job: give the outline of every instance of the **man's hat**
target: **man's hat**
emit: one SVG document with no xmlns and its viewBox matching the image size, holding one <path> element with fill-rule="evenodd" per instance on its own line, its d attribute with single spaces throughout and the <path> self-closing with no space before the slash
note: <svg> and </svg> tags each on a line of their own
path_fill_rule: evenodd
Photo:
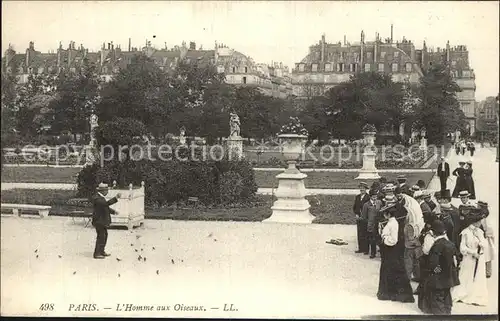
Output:
<svg viewBox="0 0 500 321">
<path fill-rule="evenodd" d="M 432 194 L 430 191 L 426 190 L 424 191 L 423 192 L 423 197 L 426 198 L 431 198 Z"/>
<path fill-rule="evenodd" d="M 458 161 L 459 165 L 463 165 L 466 163 L 463 161 L 459 161 L 459 163 Z"/>
<path fill-rule="evenodd" d="M 372 189 L 370 189 L 369 194 L 371 196 L 377 195 L 378 193 L 376 190 Z"/>
<path fill-rule="evenodd" d="M 420 187 L 421 189 L 425 188 L 425 184 L 426 185 L 424 181 L 422 180 L 418 180 L 416 185 Z"/>
<path fill-rule="evenodd" d="M 474 223 L 481 221 L 485 216 L 478 212 L 473 209 L 472 210 L 472 211 L 466 215 L 464 215 L 463 224 L 463 226 L 468 226 Z"/>
<path fill-rule="evenodd" d="M 440 235 L 444 234 L 446 231 L 445 225 L 444 224 L 441 220 L 437 219 L 431 223 L 431 229 L 435 234 Z"/>
<path fill-rule="evenodd" d="M 445 157 L 441 156 L 441 160 L 445 160 Z"/>
<path fill-rule="evenodd" d="M 397 178 L 398 181 L 406 181 L 407 179 L 405 175 L 398 175 Z"/>
<path fill-rule="evenodd" d="M 359 184 L 359 188 L 360 187 L 367 189 L 369 188 L 368 184 L 365 182 L 360 182 Z"/>
<path fill-rule="evenodd" d="M 390 183 L 386 184 L 383 188 L 384 191 L 394 191 L 396 187 L 394 184 Z"/>
<path fill-rule="evenodd" d="M 108 184 L 102 183 L 100 183 L 97 187 L 96 189 L 99 191 L 102 190 L 108 190 L 109 188 Z"/>
<path fill-rule="evenodd" d="M 472 161 L 468 160 L 470 161 L 466 161 L 466 164 L 472 165 Z"/>
<path fill-rule="evenodd" d="M 458 196 L 461 197 L 466 197 L 470 196 L 470 193 L 469 192 L 465 190 L 466 191 L 460 191 Z"/>
</svg>

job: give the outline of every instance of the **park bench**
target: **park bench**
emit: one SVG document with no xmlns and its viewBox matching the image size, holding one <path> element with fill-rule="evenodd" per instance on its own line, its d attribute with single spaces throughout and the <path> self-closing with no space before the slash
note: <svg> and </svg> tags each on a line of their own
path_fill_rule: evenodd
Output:
<svg viewBox="0 0 500 321">
<path fill-rule="evenodd" d="M 37 212 L 40 217 L 43 218 L 48 216 L 51 208 L 51 206 L 40 205 L 18 204 L 12 204 L 2 203 L 1 206 L 1 211 L 3 212 L 6 210 L 11 210 L 13 215 L 21 216 L 21 212 L 24 211 L 32 211 Z M 22 214 L 31 214 L 26 212 Z"/>
<path fill-rule="evenodd" d="M 198 204 L 199 200 L 198 197 L 188 197 L 187 203 L 188 207 L 190 205 L 192 205 L 193 208 L 196 208 Z"/>
</svg>

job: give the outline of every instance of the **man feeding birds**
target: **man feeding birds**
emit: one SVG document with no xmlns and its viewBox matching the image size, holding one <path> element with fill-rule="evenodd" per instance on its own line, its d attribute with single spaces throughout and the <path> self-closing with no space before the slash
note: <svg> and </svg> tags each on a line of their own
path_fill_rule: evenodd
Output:
<svg viewBox="0 0 500 321">
<path fill-rule="evenodd" d="M 93 257 L 96 259 L 102 259 L 110 255 L 105 252 L 105 248 L 108 236 L 108 229 L 111 223 L 111 218 L 110 214 L 118 214 L 109 206 L 118 202 L 118 198 L 122 197 L 120 193 L 117 193 L 116 197 L 111 198 L 110 200 L 106 200 L 105 196 L 108 194 L 109 188 L 107 184 L 101 183 L 97 188 L 97 194 L 92 198 L 93 208 L 92 224 L 95 228 L 97 233 L 96 243 Z"/>
</svg>

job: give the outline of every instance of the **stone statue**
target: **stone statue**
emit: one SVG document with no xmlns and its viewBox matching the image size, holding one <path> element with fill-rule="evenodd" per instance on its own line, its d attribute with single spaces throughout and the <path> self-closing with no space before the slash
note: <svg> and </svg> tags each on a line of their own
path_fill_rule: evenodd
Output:
<svg viewBox="0 0 500 321">
<path fill-rule="evenodd" d="M 231 113 L 230 124 L 230 137 L 239 137 L 240 135 L 240 121 L 239 116 L 235 113 Z"/>
<path fill-rule="evenodd" d="M 90 118 L 90 122 L 91 128 L 97 127 L 98 125 L 98 116 L 94 114 L 92 114 Z"/>
<path fill-rule="evenodd" d="M 186 144 L 186 140 L 185 133 L 186 130 L 184 126 L 183 125 L 180 129 L 179 141 L 181 145 L 185 145 Z"/>
</svg>

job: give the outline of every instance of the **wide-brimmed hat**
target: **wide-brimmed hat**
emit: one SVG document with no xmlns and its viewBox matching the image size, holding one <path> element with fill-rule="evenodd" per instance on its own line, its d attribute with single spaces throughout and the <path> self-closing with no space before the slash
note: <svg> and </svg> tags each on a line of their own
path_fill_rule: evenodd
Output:
<svg viewBox="0 0 500 321">
<path fill-rule="evenodd" d="M 398 175 L 397 178 L 398 181 L 406 181 L 407 179 L 405 175 Z"/>
<path fill-rule="evenodd" d="M 430 191 L 426 190 L 424 191 L 423 192 L 423 197 L 426 198 L 430 198 L 432 197 L 432 193 Z"/>
<path fill-rule="evenodd" d="M 483 201 L 478 201 L 477 204 L 479 207 L 488 207 L 488 203 Z"/>
<path fill-rule="evenodd" d="M 389 183 L 387 184 L 383 187 L 383 191 L 394 191 L 396 187 L 393 183 Z"/>
<path fill-rule="evenodd" d="M 390 210 L 395 209 L 396 205 L 395 202 L 390 202 L 392 203 L 389 203 L 380 209 L 380 211 L 381 213 L 386 212 Z"/>
<path fill-rule="evenodd" d="M 419 191 L 420 189 L 421 188 L 417 185 L 413 185 L 410 189 L 412 191 Z"/>
<path fill-rule="evenodd" d="M 469 192 L 465 190 L 466 191 L 460 191 L 458 195 L 460 197 L 466 197 L 470 196 L 470 193 Z"/>
<path fill-rule="evenodd" d="M 363 188 L 368 189 L 369 187 L 367 183 L 365 182 L 360 182 L 359 185 L 360 188 Z"/>
<path fill-rule="evenodd" d="M 472 161 L 468 160 L 470 161 L 466 161 L 466 164 L 472 165 Z"/>
<path fill-rule="evenodd" d="M 474 223 L 481 221 L 481 220 L 486 217 L 480 213 L 480 212 L 472 210 L 469 214 L 463 216 L 463 226 L 468 226 Z"/>
<path fill-rule="evenodd" d="M 459 161 L 458 164 L 460 165 L 464 165 L 465 163 L 465 161 Z"/>
<path fill-rule="evenodd" d="M 102 183 L 100 183 L 96 188 L 96 190 L 100 191 L 104 190 L 108 190 L 109 188 L 108 184 Z"/>
<path fill-rule="evenodd" d="M 375 190 L 374 189 L 370 189 L 369 194 L 369 196 L 379 195 L 377 194 L 379 193 Z"/>
</svg>

